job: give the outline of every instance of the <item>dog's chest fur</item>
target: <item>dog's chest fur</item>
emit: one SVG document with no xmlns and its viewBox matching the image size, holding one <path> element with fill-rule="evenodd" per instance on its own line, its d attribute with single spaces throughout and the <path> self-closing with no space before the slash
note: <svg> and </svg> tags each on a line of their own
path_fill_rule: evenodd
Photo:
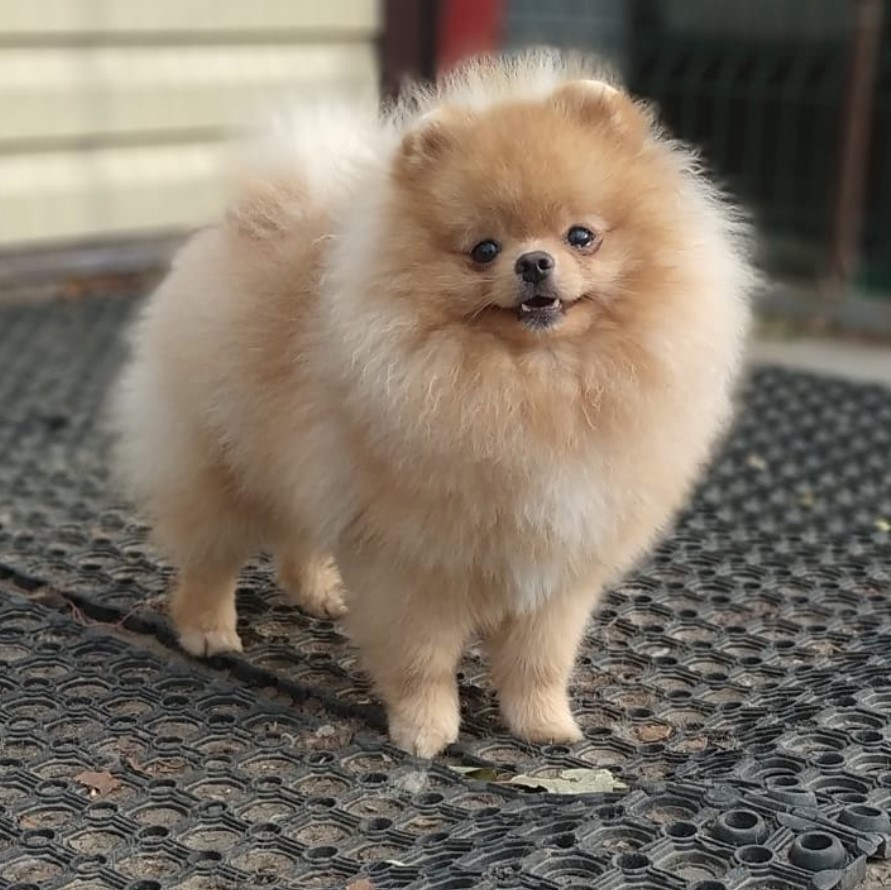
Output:
<svg viewBox="0 0 891 890">
<path fill-rule="evenodd" d="M 548 596 L 589 576 L 613 533 L 616 520 L 616 491 L 606 483 L 595 462 L 576 462 L 541 467 L 518 478 L 495 467 L 462 472 L 452 467 L 450 471 L 403 473 L 376 488 L 374 502 L 367 508 L 366 521 L 374 527 L 373 536 L 409 564 L 416 563 L 427 572 L 454 579 L 455 584 L 484 584 L 490 594 L 509 599 L 511 607 L 524 612 L 539 607 Z"/>
</svg>

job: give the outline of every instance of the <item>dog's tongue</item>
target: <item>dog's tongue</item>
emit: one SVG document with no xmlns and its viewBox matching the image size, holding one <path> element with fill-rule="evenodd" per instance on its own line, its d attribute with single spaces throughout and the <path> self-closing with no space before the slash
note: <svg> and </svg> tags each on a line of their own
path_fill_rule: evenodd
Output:
<svg viewBox="0 0 891 890">
<path fill-rule="evenodd" d="M 559 307 L 559 299 L 554 297 L 548 297 L 538 296 L 523 302 L 520 307 L 521 311 L 526 313 L 541 310 L 555 309 Z"/>
</svg>

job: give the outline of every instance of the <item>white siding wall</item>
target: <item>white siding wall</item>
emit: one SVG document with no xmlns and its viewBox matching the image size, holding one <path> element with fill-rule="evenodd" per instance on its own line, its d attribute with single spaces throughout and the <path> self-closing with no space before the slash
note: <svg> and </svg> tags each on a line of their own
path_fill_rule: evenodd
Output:
<svg viewBox="0 0 891 890">
<path fill-rule="evenodd" d="M 376 38 L 379 27 L 378 0 L 0 0 L 0 247 L 134 233 L 171 231 L 201 223 L 220 208 L 227 140 L 238 126 L 288 97 L 328 89 L 373 95 L 377 86 Z"/>
</svg>

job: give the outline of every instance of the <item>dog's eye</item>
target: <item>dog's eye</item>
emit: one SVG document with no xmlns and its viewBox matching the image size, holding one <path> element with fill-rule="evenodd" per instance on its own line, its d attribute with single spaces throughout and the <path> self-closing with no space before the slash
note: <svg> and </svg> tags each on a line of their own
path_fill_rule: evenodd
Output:
<svg viewBox="0 0 891 890">
<path fill-rule="evenodd" d="M 492 240 L 484 240 L 473 247 L 470 253 L 471 258 L 478 264 L 486 264 L 492 262 L 500 252 L 500 248 L 499 244 Z"/>
<path fill-rule="evenodd" d="M 595 237 L 594 233 L 590 230 L 581 226 L 573 226 L 568 231 L 566 237 L 566 241 L 572 246 L 580 249 L 589 247 L 594 243 Z"/>
</svg>

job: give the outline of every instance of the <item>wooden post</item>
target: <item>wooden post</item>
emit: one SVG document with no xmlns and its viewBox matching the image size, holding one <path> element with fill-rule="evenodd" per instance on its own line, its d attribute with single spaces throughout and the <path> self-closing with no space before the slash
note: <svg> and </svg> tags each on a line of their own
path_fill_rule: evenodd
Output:
<svg viewBox="0 0 891 890">
<path fill-rule="evenodd" d="M 842 107 L 840 157 L 838 187 L 832 230 L 829 278 L 835 292 L 839 295 L 856 274 L 859 257 L 869 156 L 878 57 L 884 4 L 883 0 L 855 0 L 855 23 L 851 41 L 851 61 L 845 102 Z"/>
<path fill-rule="evenodd" d="M 436 72 L 435 55 L 439 0 L 385 0 L 383 5 L 384 15 L 384 25 L 381 43 L 381 91 L 384 98 L 395 98 L 405 79 L 431 79 Z"/>
</svg>

